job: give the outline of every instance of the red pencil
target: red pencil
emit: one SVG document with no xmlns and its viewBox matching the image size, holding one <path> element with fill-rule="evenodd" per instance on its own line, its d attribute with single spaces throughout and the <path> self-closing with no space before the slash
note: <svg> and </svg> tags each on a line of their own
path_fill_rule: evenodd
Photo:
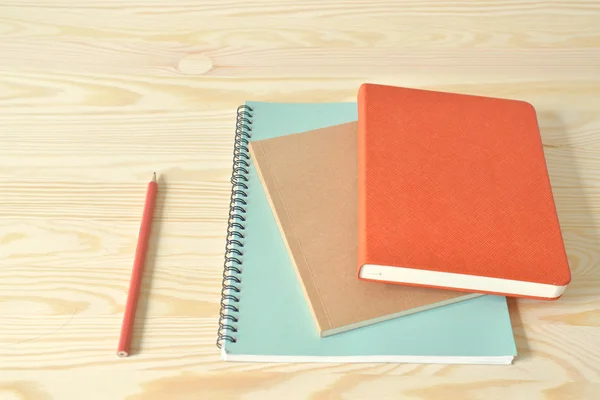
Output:
<svg viewBox="0 0 600 400">
<path fill-rule="evenodd" d="M 129 356 L 129 349 L 132 335 L 136 309 L 142 278 L 142 274 L 150 235 L 152 219 L 157 189 L 156 173 L 154 173 L 152 180 L 148 185 L 143 214 L 138 240 L 127 300 L 121 331 L 117 354 L 120 358 Z"/>
</svg>

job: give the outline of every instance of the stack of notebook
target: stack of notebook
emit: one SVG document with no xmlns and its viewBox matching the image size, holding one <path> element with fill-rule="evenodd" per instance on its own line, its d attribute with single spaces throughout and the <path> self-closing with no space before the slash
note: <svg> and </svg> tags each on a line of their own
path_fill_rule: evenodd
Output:
<svg viewBox="0 0 600 400">
<path fill-rule="evenodd" d="M 313 104 L 249 102 L 238 108 L 233 162 L 232 191 L 218 336 L 222 359 L 229 361 L 296 362 L 376 362 L 510 364 L 517 353 L 506 301 L 507 296 L 549 299 L 559 298 L 571 278 L 549 181 L 535 111 L 531 105 L 520 101 L 369 84 L 362 85 L 358 91 L 357 103 L 317 103 Z"/>
</svg>

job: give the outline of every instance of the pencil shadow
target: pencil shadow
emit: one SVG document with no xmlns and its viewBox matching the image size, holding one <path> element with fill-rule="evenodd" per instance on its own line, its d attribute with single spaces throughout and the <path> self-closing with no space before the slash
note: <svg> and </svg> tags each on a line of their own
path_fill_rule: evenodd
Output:
<svg viewBox="0 0 600 400">
<path fill-rule="evenodd" d="M 148 248 L 143 272 L 142 279 L 136 312 L 130 349 L 130 355 L 135 355 L 142 352 L 147 341 L 146 333 L 148 324 L 148 312 L 150 304 L 150 297 L 152 292 L 153 278 L 160 241 L 165 203 L 168 186 L 163 177 L 159 175 L 158 182 L 158 188 L 155 201 L 155 206 Z"/>
</svg>

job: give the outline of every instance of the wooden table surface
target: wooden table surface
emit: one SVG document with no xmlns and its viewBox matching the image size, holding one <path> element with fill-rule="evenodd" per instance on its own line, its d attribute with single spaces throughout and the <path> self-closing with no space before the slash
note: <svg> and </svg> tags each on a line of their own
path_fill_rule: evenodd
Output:
<svg viewBox="0 0 600 400">
<path fill-rule="evenodd" d="M 7 0 L 0 5 L 0 399 L 130 399 L 428 399 L 599 399 L 600 387 L 600 1 L 534 0 L 481 1 L 353 0 L 308 1 L 240 0 L 106 0 L 101 2 L 57 0 Z M 537 107 L 548 164 L 574 279 L 562 299 L 555 302 L 509 301 L 519 355 L 512 366 L 464 366 L 372 364 L 238 364 L 221 362 L 215 346 L 236 106 L 247 100 L 308 102 L 354 101 L 358 85 L 365 81 L 527 100 Z M 134 339 L 135 356 L 120 360 L 115 354 L 146 185 L 154 170 L 163 177 Z"/>
</svg>

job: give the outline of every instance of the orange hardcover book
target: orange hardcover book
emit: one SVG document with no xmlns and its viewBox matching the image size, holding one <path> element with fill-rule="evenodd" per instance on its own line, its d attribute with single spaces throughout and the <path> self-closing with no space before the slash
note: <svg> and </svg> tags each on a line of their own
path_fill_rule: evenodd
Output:
<svg viewBox="0 0 600 400">
<path fill-rule="evenodd" d="M 557 299 L 572 279 L 551 188 L 535 110 L 529 103 L 514 100 L 369 84 L 362 84 L 358 94 L 358 220 L 358 278 L 365 280 L 542 299 Z"/>
</svg>

